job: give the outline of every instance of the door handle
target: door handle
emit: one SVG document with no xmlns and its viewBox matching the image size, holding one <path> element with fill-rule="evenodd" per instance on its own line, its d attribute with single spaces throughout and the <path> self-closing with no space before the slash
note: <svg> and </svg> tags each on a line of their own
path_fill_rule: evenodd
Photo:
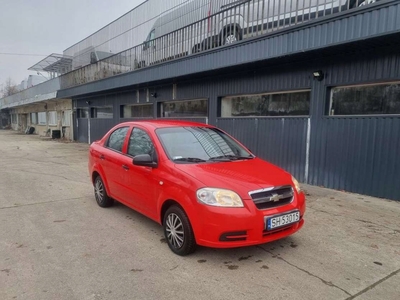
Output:
<svg viewBox="0 0 400 300">
<path fill-rule="evenodd" d="M 129 170 L 129 167 L 127 165 L 123 165 L 122 168 L 127 171 Z"/>
<path fill-rule="evenodd" d="M 99 158 L 102 160 L 106 159 L 105 158 L 105 157 L 102 153 Z"/>
</svg>

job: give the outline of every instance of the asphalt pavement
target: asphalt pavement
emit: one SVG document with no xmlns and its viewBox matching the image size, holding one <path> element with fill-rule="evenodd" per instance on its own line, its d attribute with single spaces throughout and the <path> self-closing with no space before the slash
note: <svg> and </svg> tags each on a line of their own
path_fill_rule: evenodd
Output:
<svg viewBox="0 0 400 300">
<path fill-rule="evenodd" d="M 193 255 L 182 257 L 173 254 L 165 242 L 161 226 L 121 204 L 105 209 L 97 207 L 87 169 L 88 145 L 48 140 L 0 129 L 0 299 L 58 300 L 67 299 L 237 299 L 326 299 L 389 300 L 400 299 L 400 202 L 386 200 L 306 185 L 302 185 L 307 194 L 307 209 L 303 230 L 283 240 L 259 246 L 222 250 L 199 247 Z"/>
</svg>

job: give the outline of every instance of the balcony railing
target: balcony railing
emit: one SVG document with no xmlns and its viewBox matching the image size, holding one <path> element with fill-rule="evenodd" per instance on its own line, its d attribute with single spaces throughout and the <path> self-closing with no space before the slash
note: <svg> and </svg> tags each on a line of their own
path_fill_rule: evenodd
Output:
<svg viewBox="0 0 400 300">
<path fill-rule="evenodd" d="M 7 97 L 0 99 L 0 109 L 8 108 L 32 103 L 39 101 L 45 100 L 49 100 L 49 98 L 56 98 L 56 93 L 60 88 L 60 79 L 61 78 L 57 77 L 39 84 L 27 89 L 21 91 L 17 93 Z"/>
<path fill-rule="evenodd" d="M 119 53 L 61 76 L 61 88 L 64 89 L 110 77 L 116 75 L 144 68 L 215 48 L 231 44 L 241 40 L 259 36 L 330 15 L 337 14 L 350 9 L 376 2 L 376 0 L 236 0 L 213 0 L 205 16 L 189 25 L 179 28 L 179 21 L 175 27 L 173 18 L 167 14 L 161 18 L 171 18 L 168 23 L 156 21 L 148 39 L 142 44 Z M 161 32 L 178 27 L 178 28 L 160 36 Z"/>
</svg>

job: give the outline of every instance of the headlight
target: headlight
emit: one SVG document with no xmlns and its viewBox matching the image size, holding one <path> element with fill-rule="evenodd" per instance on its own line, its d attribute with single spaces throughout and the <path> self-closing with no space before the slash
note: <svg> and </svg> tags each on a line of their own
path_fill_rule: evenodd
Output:
<svg viewBox="0 0 400 300">
<path fill-rule="evenodd" d="M 301 190 L 301 188 L 299 182 L 292 176 L 292 180 L 296 190 L 297 190 L 298 194 Z"/>
<path fill-rule="evenodd" d="M 202 188 L 197 191 L 197 198 L 200 202 L 210 206 L 229 207 L 244 207 L 242 200 L 238 194 L 232 191 L 223 189 L 211 188 Z"/>
</svg>

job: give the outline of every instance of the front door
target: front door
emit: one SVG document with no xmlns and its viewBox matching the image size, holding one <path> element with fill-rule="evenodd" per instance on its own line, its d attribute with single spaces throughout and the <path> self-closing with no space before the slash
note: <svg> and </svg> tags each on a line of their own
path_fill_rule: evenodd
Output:
<svg viewBox="0 0 400 300">
<path fill-rule="evenodd" d="M 148 154 L 153 157 L 154 160 L 157 160 L 157 154 L 153 143 L 150 137 L 145 130 L 138 128 L 134 128 L 132 131 L 128 141 L 127 152 L 128 156 L 126 156 L 124 163 L 129 169 L 127 170 L 123 179 L 126 193 L 125 199 L 130 202 L 129 204 L 153 219 L 157 219 L 157 197 L 159 190 L 159 182 L 158 169 L 156 168 L 146 167 L 133 165 L 132 161 L 133 157 L 142 154 Z"/>
</svg>

